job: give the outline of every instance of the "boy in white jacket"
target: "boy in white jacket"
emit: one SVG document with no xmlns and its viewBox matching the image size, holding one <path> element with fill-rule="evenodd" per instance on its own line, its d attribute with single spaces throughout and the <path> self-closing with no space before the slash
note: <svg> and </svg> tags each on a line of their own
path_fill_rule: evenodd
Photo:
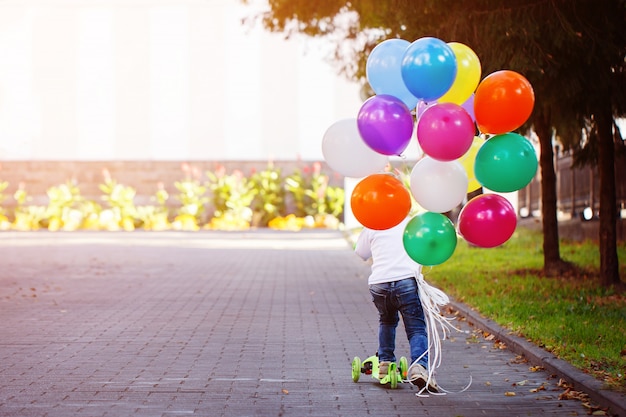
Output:
<svg viewBox="0 0 626 417">
<path fill-rule="evenodd" d="M 411 365 L 409 369 L 408 379 L 422 390 L 426 387 L 430 391 L 438 392 L 438 386 L 432 374 L 428 372 L 429 364 L 428 352 L 429 346 L 427 325 L 418 287 L 418 280 L 423 280 L 421 273 L 421 266 L 410 258 L 406 252 L 403 242 L 403 233 L 410 218 L 406 219 L 396 226 L 385 230 L 375 230 L 364 228 L 357 241 L 355 251 L 364 261 L 372 258 L 371 273 L 368 279 L 369 289 L 374 303 L 379 313 L 379 340 L 378 353 L 380 378 L 386 376 L 389 364 L 396 361 L 395 352 L 395 338 L 400 314 L 402 317 L 411 352 Z"/>
</svg>

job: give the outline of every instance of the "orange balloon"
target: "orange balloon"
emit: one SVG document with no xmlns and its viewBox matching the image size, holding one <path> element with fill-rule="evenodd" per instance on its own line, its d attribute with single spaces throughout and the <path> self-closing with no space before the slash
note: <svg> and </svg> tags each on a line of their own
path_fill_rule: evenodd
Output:
<svg viewBox="0 0 626 417">
<path fill-rule="evenodd" d="M 518 128 L 526 122 L 532 113 L 535 99 L 534 92 L 530 83 L 526 78 L 516 72 L 508 70 L 501 70 L 490 74 L 479 83 L 474 96 L 474 110 L 476 122 L 481 132 L 491 134 L 500 134 L 510 132 Z"/>
<path fill-rule="evenodd" d="M 401 222 L 409 213 L 412 204 L 410 193 L 400 180 L 389 174 L 372 174 L 360 181 L 355 187 L 351 196 L 351 205 L 352 211 L 357 220 L 365 227 L 376 230 L 385 230 L 395 226 Z"/>
</svg>

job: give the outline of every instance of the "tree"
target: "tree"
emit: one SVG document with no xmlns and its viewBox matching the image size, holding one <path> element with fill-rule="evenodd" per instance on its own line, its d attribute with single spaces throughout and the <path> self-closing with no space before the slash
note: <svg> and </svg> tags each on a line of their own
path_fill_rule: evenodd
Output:
<svg viewBox="0 0 626 417">
<path fill-rule="evenodd" d="M 411 41 L 426 36 L 464 43 L 472 48 L 480 58 L 484 76 L 499 69 L 510 69 L 522 74 L 532 83 L 536 98 L 535 110 L 523 130 L 533 129 L 539 138 L 542 197 L 544 271 L 550 275 L 558 274 L 570 266 L 560 257 L 557 215 L 556 182 L 553 145 L 559 140 L 566 149 L 577 150 L 595 140 L 600 177 L 600 231 L 601 285 L 620 284 L 616 245 L 616 204 L 613 143 L 614 119 L 626 114 L 626 71 L 624 61 L 626 53 L 626 32 L 623 28 L 626 17 L 626 0 L 513 0 L 506 2 L 495 0 L 476 0 L 468 2 L 449 0 L 393 0 L 381 2 L 376 0 L 325 0 L 318 2 L 303 0 L 269 0 L 270 10 L 261 17 L 266 29 L 290 35 L 296 33 L 331 38 L 336 44 L 334 60 L 340 63 L 339 70 L 351 78 L 365 82 L 365 67 L 369 53 L 382 39 L 399 38 Z"/>
</svg>

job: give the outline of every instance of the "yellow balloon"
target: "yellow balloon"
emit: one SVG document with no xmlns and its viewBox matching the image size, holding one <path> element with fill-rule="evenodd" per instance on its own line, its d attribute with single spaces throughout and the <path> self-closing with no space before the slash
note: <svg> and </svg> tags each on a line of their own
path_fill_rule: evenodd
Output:
<svg viewBox="0 0 626 417">
<path fill-rule="evenodd" d="M 475 135 L 472 144 L 469 149 L 459 160 L 465 170 L 467 174 L 468 180 L 468 186 L 467 193 L 470 193 L 480 188 L 481 184 L 477 180 L 475 176 L 474 169 L 475 160 L 477 155 L 478 151 L 485 141 L 485 140 Z"/>
<path fill-rule="evenodd" d="M 453 51 L 455 55 L 457 64 L 457 72 L 455 80 L 449 90 L 441 97 L 436 101 L 441 102 L 450 102 L 461 105 L 467 101 L 471 95 L 476 89 L 480 81 L 481 73 L 481 65 L 478 57 L 473 50 L 464 44 L 456 42 L 452 42 L 447 44 Z"/>
</svg>

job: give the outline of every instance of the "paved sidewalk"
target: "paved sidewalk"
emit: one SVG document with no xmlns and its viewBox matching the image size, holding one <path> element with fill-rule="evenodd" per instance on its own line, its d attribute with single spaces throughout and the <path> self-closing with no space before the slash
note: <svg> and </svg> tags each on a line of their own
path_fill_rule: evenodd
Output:
<svg viewBox="0 0 626 417">
<path fill-rule="evenodd" d="M 518 355 L 485 338 L 464 320 L 457 322 L 466 333 L 455 333 L 444 343 L 443 364 L 437 375 L 438 383 L 449 391 L 460 391 L 472 378 L 472 385 L 464 392 L 418 399 L 411 384 L 402 384 L 394 391 L 363 375 L 357 384 L 351 380 L 351 362 L 354 356 L 367 357 L 376 350 L 377 317 L 365 283 L 370 267 L 355 256 L 339 232 L 324 231 L 296 232 L 256 231 L 257 232 L 135 233 L 78 232 L 66 233 L 0 233 L 0 416 L 229 416 L 453 416 L 582 416 L 588 413 L 580 401 L 557 399 L 564 389 L 557 387 L 559 379 L 545 370 L 535 371 Z M 402 328 L 398 334 L 397 356 L 409 354 Z"/>
</svg>

